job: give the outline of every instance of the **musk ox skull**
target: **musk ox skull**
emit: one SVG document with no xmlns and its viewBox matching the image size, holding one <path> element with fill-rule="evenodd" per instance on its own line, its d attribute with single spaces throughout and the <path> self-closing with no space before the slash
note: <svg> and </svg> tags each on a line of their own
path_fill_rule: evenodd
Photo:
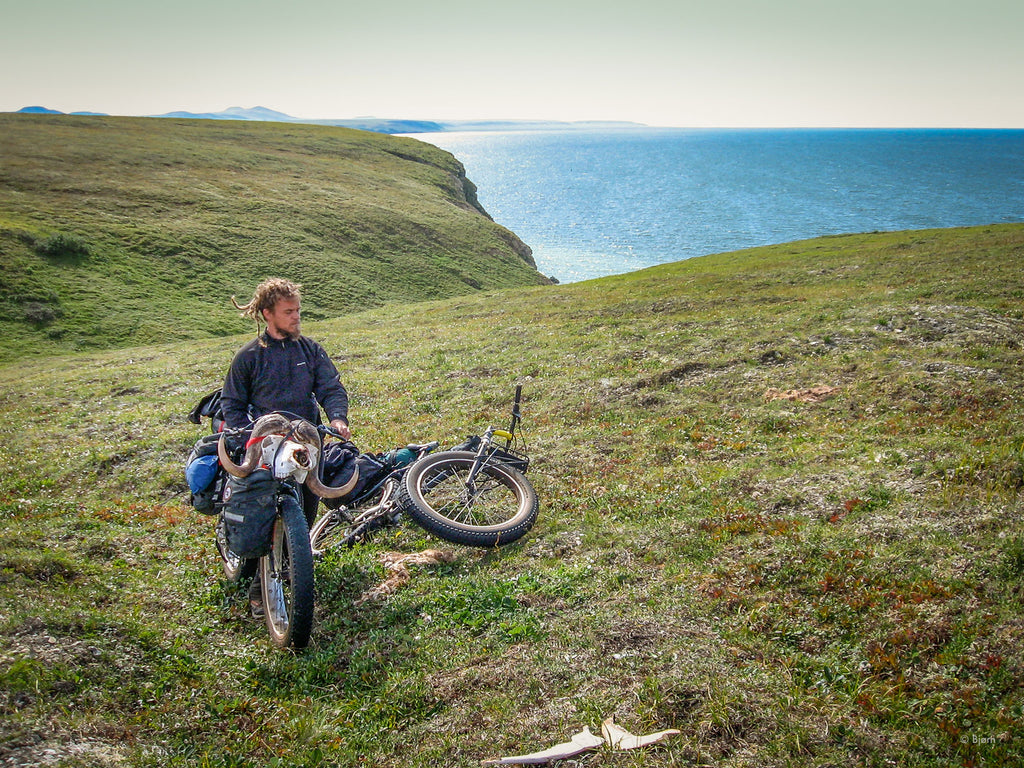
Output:
<svg viewBox="0 0 1024 768">
<path fill-rule="evenodd" d="M 242 464 L 235 464 L 228 456 L 225 444 L 226 433 L 222 433 L 218 442 L 218 458 L 227 473 L 238 478 L 247 477 L 263 463 L 265 452 L 276 454 L 278 450 L 296 467 L 300 474 L 305 473 L 304 482 L 311 491 L 321 498 L 337 498 L 347 495 L 354 487 L 358 479 L 358 469 L 344 486 L 326 486 L 319 480 L 317 468 L 322 446 L 318 429 L 305 420 L 291 420 L 280 414 L 267 414 L 255 422 Z M 284 440 L 285 446 L 279 445 Z"/>
</svg>

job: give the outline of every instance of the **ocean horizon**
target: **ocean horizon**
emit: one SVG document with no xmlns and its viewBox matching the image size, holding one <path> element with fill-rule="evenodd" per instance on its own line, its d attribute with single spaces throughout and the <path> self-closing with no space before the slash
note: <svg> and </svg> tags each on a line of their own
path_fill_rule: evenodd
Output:
<svg viewBox="0 0 1024 768">
<path fill-rule="evenodd" d="M 599 130 L 431 133 L 412 136 L 451 152 L 462 162 L 484 208 L 500 224 L 513 231 L 532 248 L 539 271 L 564 283 L 586 280 L 698 256 L 835 234 L 953 227 L 1024 221 L 1024 130 L 986 129 L 687 129 L 629 128 Z"/>
</svg>

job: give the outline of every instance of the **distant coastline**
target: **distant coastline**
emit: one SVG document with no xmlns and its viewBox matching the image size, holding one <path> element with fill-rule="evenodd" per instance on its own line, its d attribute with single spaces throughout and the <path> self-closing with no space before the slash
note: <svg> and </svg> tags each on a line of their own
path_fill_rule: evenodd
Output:
<svg viewBox="0 0 1024 768">
<path fill-rule="evenodd" d="M 487 213 L 530 245 L 539 271 L 565 283 L 622 273 L 680 259 L 842 233 L 913 230 L 1024 221 L 1024 129 L 674 129 L 647 127 L 634 130 L 435 133 L 413 136 L 450 152 L 463 164 Z"/>
<path fill-rule="evenodd" d="M 336 119 L 312 119 L 298 118 L 267 108 L 258 106 L 251 108 L 231 107 L 223 111 L 197 113 L 186 111 L 176 111 L 144 117 L 166 118 L 286 122 L 343 127 L 388 134 L 456 132 L 487 132 L 567 130 L 606 130 L 618 128 L 645 128 L 645 124 L 622 121 L 577 121 L 505 120 L 460 120 L 442 121 L 367 117 Z M 84 116 L 110 116 L 105 113 L 95 112 L 77 112 L 67 113 L 41 106 L 30 106 L 20 109 L 17 113 Z"/>
</svg>

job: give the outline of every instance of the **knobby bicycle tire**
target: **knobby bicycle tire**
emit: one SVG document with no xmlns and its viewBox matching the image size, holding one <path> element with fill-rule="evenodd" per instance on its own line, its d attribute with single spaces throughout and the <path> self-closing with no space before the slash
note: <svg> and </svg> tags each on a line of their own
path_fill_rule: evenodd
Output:
<svg viewBox="0 0 1024 768">
<path fill-rule="evenodd" d="M 399 500 L 406 512 L 422 527 L 443 539 L 458 544 L 481 547 L 499 547 L 516 541 L 528 532 L 536 520 L 539 505 L 536 492 L 524 475 L 506 464 L 492 461 L 481 468 L 471 489 L 466 482 L 475 459 L 474 452 L 445 451 L 426 456 L 413 464 L 405 474 Z"/>
<path fill-rule="evenodd" d="M 260 573 L 266 624 L 272 643 L 281 648 L 304 648 L 308 643 L 312 631 L 314 608 L 314 587 L 313 560 L 307 524 L 301 506 L 291 494 L 280 494 L 279 514 L 274 523 L 270 553 L 260 558 Z"/>
</svg>

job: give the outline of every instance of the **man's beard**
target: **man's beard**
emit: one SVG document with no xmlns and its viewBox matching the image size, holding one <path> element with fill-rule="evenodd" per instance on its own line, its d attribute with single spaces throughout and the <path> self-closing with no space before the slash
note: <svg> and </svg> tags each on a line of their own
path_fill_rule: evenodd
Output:
<svg viewBox="0 0 1024 768">
<path fill-rule="evenodd" d="M 298 340 L 301 335 L 301 326 L 297 326 L 294 331 L 290 329 L 274 325 L 275 326 L 268 326 L 267 331 L 269 335 L 288 340 Z"/>
</svg>

